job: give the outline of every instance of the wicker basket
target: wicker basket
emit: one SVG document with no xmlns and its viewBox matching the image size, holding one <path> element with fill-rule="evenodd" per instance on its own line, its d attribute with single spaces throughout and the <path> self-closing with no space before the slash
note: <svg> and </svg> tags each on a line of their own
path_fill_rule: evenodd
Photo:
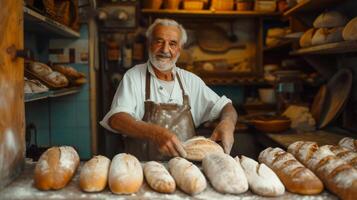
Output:
<svg viewBox="0 0 357 200">
<path fill-rule="evenodd" d="M 165 0 L 164 3 L 164 8 L 167 9 L 171 9 L 175 10 L 179 9 L 179 6 L 181 2 L 181 0 Z"/>
<path fill-rule="evenodd" d="M 211 1 L 211 5 L 210 9 L 213 10 L 222 11 L 226 11 L 233 10 L 234 8 L 234 0 L 213 0 Z"/>
<path fill-rule="evenodd" d="M 204 6 L 204 2 L 200 0 L 195 1 L 189 0 L 191 1 L 184 1 L 183 4 L 183 8 L 186 10 L 202 10 Z"/>
<path fill-rule="evenodd" d="M 145 2 L 145 6 L 143 7 L 150 9 L 160 9 L 163 2 L 163 0 L 146 0 Z"/>
</svg>

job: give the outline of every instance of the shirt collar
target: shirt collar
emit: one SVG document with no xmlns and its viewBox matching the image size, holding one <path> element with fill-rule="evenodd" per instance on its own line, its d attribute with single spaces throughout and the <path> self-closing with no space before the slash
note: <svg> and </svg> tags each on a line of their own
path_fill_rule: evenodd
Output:
<svg viewBox="0 0 357 200">
<path fill-rule="evenodd" d="M 147 64 L 148 70 L 151 75 L 157 78 L 157 77 L 153 69 L 153 67 L 150 61 L 148 59 Z M 171 71 L 173 75 L 173 78 L 175 81 L 176 77 L 176 69 L 177 71 L 176 66 L 175 64 Z"/>
</svg>

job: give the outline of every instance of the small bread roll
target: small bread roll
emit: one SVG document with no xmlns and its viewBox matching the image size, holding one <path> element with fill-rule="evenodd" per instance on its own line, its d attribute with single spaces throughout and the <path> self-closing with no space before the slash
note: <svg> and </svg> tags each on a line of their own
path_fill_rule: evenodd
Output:
<svg viewBox="0 0 357 200">
<path fill-rule="evenodd" d="M 163 165 L 159 163 L 154 161 L 149 161 L 151 162 L 147 162 L 144 166 L 144 174 L 147 182 L 150 186 L 153 189 L 158 192 L 165 193 L 172 193 L 174 192 L 176 188 L 176 184 L 174 179 L 173 178 Z"/>
<path fill-rule="evenodd" d="M 317 29 L 312 28 L 308 30 L 300 37 L 299 43 L 302 48 L 308 47 L 312 45 L 312 38 L 316 30 Z"/>
<path fill-rule="evenodd" d="M 66 186 L 74 175 L 77 168 L 79 164 L 79 157 L 77 153 L 73 147 L 67 146 L 63 146 L 59 147 L 53 147 L 44 152 L 41 156 L 39 160 L 36 165 L 34 175 L 34 183 L 35 187 L 41 190 L 52 190 L 50 189 L 56 190 L 60 189 Z"/>
<path fill-rule="evenodd" d="M 108 178 L 108 173 L 110 164 L 110 160 L 107 157 L 99 155 L 92 158 L 92 159 L 85 163 L 81 170 L 80 175 L 80 187 L 83 191 L 88 192 L 99 192 L 103 190 L 106 186 Z"/>
<path fill-rule="evenodd" d="M 248 191 L 248 182 L 245 175 L 243 170 L 240 165 L 240 163 L 235 161 L 230 155 L 223 153 L 214 153 L 206 156 L 202 161 L 202 166 L 205 173 L 207 177 L 210 181 L 214 189 L 221 193 L 239 194 Z"/>
<path fill-rule="evenodd" d="M 343 30 L 343 34 L 342 32 L 343 38 L 344 40 L 349 41 L 357 40 L 357 17 L 354 18 L 348 22 L 344 29 Z"/>
<path fill-rule="evenodd" d="M 202 160 L 207 154 L 214 153 L 222 153 L 224 152 L 222 147 L 215 142 L 211 140 L 201 136 L 197 137 L 194 137 L 188 140 L 183 143 L 183 146 L 187 154 L 186 159 L 196 161 L 202 161 Z"/>
<path fill-rule="evenodd" d="M 268 196 L 270 197 L 283 195 L 285 191 L 285 187 L 284 186 L 276 174 L 268 167 L 264 164 L 260 164 L 254 160 L 250 158 L 243 156 L 242 156 L 240 160 L 240 163 L 246 175 L 249 185 L 250 189 L 255 193 L 262 196 Z M 239 158 L 237 156 L 235 161 L 239 162 Z"/>
<path fill-rule="evenodd" d="M 197 194 L 201 192 L 207 187 L 207 183 L 205 178 L 199 168 L 192 163 L 183 158 L 179 157 L 175 157 L 170 160 L 168 164 L 169 164 L 169 170 L 171 174 L 175 180 L 178 187 L 183 191 L 191 195 Z"/>
<path fill-rule="evenodd" d="M 129 194 L 137 192 L 140 188 L 143 182 L 143 171 L 140 163 L 137 158 L 132 155 L 124 153 L 116 155 L 113 159 L 110 166 L 109 173 L 109 187 L 112 192 L 116 194 Z"/>
<path fill-rule="evenodd" d="M 348 20 L 347 20 L 346 16 L 342 15 L 340 12 L 334 11 L 330 11 L 328 12 L 324 12 L 319 15 L 315 20 L 312 25 L 316 28 L 329 28 L 340 27 L 345 26 Z"/>
</svg>

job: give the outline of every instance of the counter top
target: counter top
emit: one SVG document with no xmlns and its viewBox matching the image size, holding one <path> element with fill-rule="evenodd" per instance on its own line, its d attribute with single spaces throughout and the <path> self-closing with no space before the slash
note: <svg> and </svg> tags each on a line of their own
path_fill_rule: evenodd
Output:
<svg viewBox="0 0 357 200">
<path fill-rule="evenodd" d="M 212 200 L 216 199 L 223 200 L 243 200 L 270 199 L 273 198 L 265 198 L 254 194 L 249 191 L 239 195 L 225 195 L 214 191 L 211 186 L 208 186 L 204 192 L 194 196 L 190 196 L 182 192 L 178 189 L 172 194 L 160 194 L 150 189 L 145 182 L 138 193 L 130 195 L 115 195 L 107 188 L 103 191 L 99 193 L 88 193 L 82 192 L 79 188 L 79 177 L 80 167 L 72 181 L 64 189 L 56 191 L 41 191 L 36 189 L 33 185 L 33 179 L 32 179 L 35 163 L 31 162 L 27 162 L 23 173 L 13 182 L 2 190 L 0 192 L 0 199 L 18 200 L 19 199 L 34 199 L 38 200 L 47 199 L 90 199 L 109 199 L 122 200 L 126 199 L 133 200 L 165 199 L 176 200 Z M 284 200 L 289 199 L 314 200 L 337 200 L 337 197 L 326 191 L 316 196 L 306 196 L 298 195 L 287 192 L 282 196 L 273 199 Z"/>
</svg>

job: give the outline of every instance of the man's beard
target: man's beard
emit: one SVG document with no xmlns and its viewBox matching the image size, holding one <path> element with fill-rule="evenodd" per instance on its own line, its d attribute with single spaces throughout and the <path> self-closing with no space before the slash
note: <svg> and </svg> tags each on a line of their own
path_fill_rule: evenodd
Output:
<svg viewBox="0 0 357 200">
<path fill-rule="evenodd" d="M 152 65 L 160 71 L 163 72 L 171 70 L 175 65 L 175 64 L 178 59 L 180 55 L 179 53 L 173 60 L 165 61 L 161 61 L 155 57 L 157 56 L 155 55 L 150 51 L 149 52 L 149 59 Z M 168 52 L 167 54 L 163 53 L 159 53 L 158 55 L 165 58 L 171 58 L 171 56 Z"/>
</svg>

